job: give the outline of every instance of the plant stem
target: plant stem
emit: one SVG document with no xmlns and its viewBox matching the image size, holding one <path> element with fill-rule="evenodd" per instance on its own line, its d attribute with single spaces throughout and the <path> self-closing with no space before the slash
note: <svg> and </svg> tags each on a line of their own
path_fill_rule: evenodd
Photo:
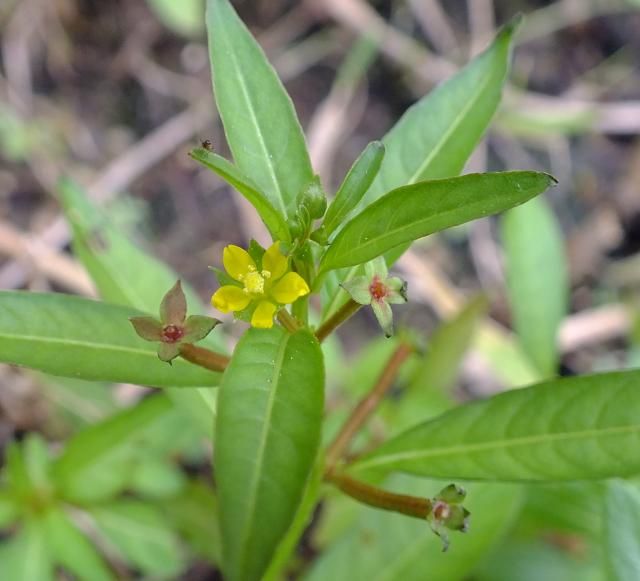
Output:
<svg viewBox="0 0 640 581">
<path fill-rule="evenodd" d="M 431 513 L 432 503 L 429 499 L 407 495 L 392 493 L 352 478 L 346 475 L 336 473 L 324 476 L 326 480 L 336 486 L 347 495 L 363 503 L 376 508 L 400 513 L 424 520 Z"/>
<path fill-rule="evenodd" d="M 281 325 L 291 333 L 294 333 L 301 329 L 301 325 L 298 320 L 289 313 L 285 308 L 281 308 L 277 314 L 277 318 Z"/>
<path fill-rule="evenodd" d="M 230 358 L 219 353 L 191 344 L 184 344 L 180 346 L 180 356 L 192 363 L 213 371 L 219 372 L 223 372 L 226 368 L 230 361 Z"/>
<path fill-rule="evenodd" d="M 294 302 L 292 306 L 292 313 L 295 318 L 302 323 L 302 327 L 308 325 L 308 315 L 309 299 L 309 295 L 305 295 L 307 296 L 301 297 Z"/>
<path fill-rule="evenodd" d="M 372 390 L 360 400 L 327 450 L 326 457 L 326 473 L 330 474 L 356 434 L 374 412 L 391 386 L 401 366 L 413 351 L 413 347 L 404 341 L 399 343 L 397 347 L 389 359 Z"/>
<path fill-rule="evenodd" d="M 360 309 L 361 305 L 350 298 L 350 299 L 323 324 L 318 328 L 315 334 L 319 342 L 323 341 L 339 326 L 347 320 Z"/>
</svg>

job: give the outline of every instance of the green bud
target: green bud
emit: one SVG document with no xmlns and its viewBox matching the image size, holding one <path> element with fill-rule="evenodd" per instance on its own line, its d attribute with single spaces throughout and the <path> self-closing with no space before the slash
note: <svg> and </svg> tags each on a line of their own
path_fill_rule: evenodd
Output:
<svg viewBox="0 0 640 581">
<path fill-rule="evenodd" d="M 439 492 L 436 498 L 450 504 L 458 504 L 464 501 L 466 494 L 465 489 L 457 485 L 453 484 L 449 484 Z"/>
<path fill-rule="evenodd" d="M 327 200 L 325 192 L 320 182 L 319 176 L 315 176 L 313 180 L 304 187 L 298 198 L 298 204 L 299 208 L 306 208 L 311 219 L 318 219 L 323 217 L 327 207 Z"/>
</svg>

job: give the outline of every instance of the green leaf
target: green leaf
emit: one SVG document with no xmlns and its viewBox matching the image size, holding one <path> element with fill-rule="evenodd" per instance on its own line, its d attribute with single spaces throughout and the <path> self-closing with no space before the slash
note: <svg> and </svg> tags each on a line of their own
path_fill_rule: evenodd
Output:
<svg viewBox="0 0 640 581">
<path fill-rule="evenodd" d="M 224 127 L 228 143 L 238 168 L 254 182 L 284 218 L 295 217 L 295 204 L 298 193 L 314 178 L 302 131 L 292 103 L 281 82 L 261 49 L 237 15 L 228 0 L 207 0 L 207 23 L 213 83 L 216 101 Z"/>
<path fill-rule="evenodd" d="M 178 539 L 170 528 L 169 521 L 153 506 L 132 500 L 126 500 L 101 505 L 91 509 L 90 513 L 95 520 L 98 529 L 133 567 L 141 570 L 145 575 L 176 579 L 184 567 L 184 563 Z"/>
<path fill-rule="evenodd" d="M 218 384 L 220 375 L 178 359 L 171 366 L 158 360 L 157 345 L 140 339 L 133 330 L 128 317 L 143 314 L 135 310 L 68 295 L 1 291 L 0 296 L 0 361 L 29 367 L 53 374 L 90 380 L 140 384 L 158 387 L 192 387 Z"/>
<path fill-rule="evenodd" d="M 254 207 L 267 227 L 274 240 L 286 241 L 290 240 L 289 230 L 285 221 L 281 214 L 275 209 L 273 205 L 241 171 L 224 158 L 203 148 L 196 148 L 189 153 L 191 157 L 216 173 L 246 198 Z"/>
<path fill-rule="evenodd" d="M 386 154 L 379 173 L 364 200 L 365 206 L 381 197 L 384 193 L 401 186 L 427 180 L 452 177 L 459 174 L 487 128 L 500 102 L 502 89 L 509 67 L 512 38 L 520 23 L 520 18 L 516 18 L 499 32 L 491 46 L 468 64 L 452 78 L 440 85 L 406 111 L 402 117 L 382 140 L 386 148 Z"/>
<path fill-rule="evenodd" d="M 56 563 L 61 565 L 69 572 L 74 574 L 79 581 L 107 581 L 117 578 L 109 569 L 103 559 L 85 535 L 79 531 L 66 514 L 58 508 L 53 508 L 43 516 L 43 525 L 48 545 L 50 549 L 52 558 Z"/>
<path fill-rule="evenodd" d="M 468 495 L 465 504 L 471 511 L 471 530 L 466 534 L 450 533 L 451 546 L 447 553 L 442 553 L 442 543 L 431 530 L 427 522 L 394 513 L 363 507 L 358 521 L 343 537 L 321 555 L 305 580 L 314 581 L 333 579 L 360 581 L 450 581 L 465 579 L 477 562 L 481 560 L 504 534 L 511 523 L 519 504 L 519 486 L 475 484 L 467 487 Z M 441 487 L 441 483 L 395 475 L 385 487 L 405 493 L 428 496 Z"/>
<path fill-rule="evenodd" d="M 149 457 L 142 460 L 136 467 L 129 487 L 139 495 L 149 498 L 159 499 L 175 497 L 184 487 L 186 483 L 186 477 L 180 468 L 174 464 L 171 460 L 153 457 Z"/>
<path fill-rule="evenodd" d="M 478 350 L 487 361 L 503 384 L 508 387 L 520 387 L 541 381 L 544 377 L 536 370 L 530 360 L 516 341 L 515 337 L 505 331 L 499 326 L 487 320 L 477 333 L 476 344 Z"/>
<path fill-rule="evenodd" d="M 640 568 L 640 489 L 636 483 L 614 480 L 607 484 L 604 508 L 604 540 L 607 565 L 608 579 L 612 581 L 636 581 Z"/>
<path fill-rule="evenodd" d="M 322 226 L 323 236 L 329 237 L 342 223 L 361 200 L 373 182 L 378 173 L 384 157 L 385 148 L 382 142 L 374 141 L 369 144 L 354 163 L 337 192 L 334 199 L 328 208 Z"/>
<path fill-rule="evenodd" d="M 15 497 L 0 489 L 0 530 L 11 525 L 19 518 L 20 509 Z"/>
<path fill-rule="evenodd" d="M 203 0 L 181 0 L 177 3 L 176 0 L 147 0 L 147 3 L 162 23 L 170 29 L 179 34 L 189 37 L 198 36 L 203 28 L 203 10 L 204 4 Z"/>
<path fill-rule="evenodd" d="M 308 481 L 304 495 L 289 529 L 281 541 L 267 570 L 261 581 L 277 581 L 282 578 L 300 540 L 313 517 L 314 510 L 317 505 L 319 493 L 323 478 L 324 470 L 324 455 L 317 460 L 312 473 Z"/>
<path fill-rule="evenodd" d="M 576 546 L 580 546 L 580 550 L 576 551 L 566 547 L 556 545 L 548 538 L 542 537 L 538 539 L 533 539 L 527 542 L 520 540 L 508 540 L 495 551 L 491 553 L 473 573 L 473 581 L 539 581 L 543 579 L 547 581 L 614 581 L 603 576 L 600 565 L 589 552 L 579 545 L 581 538 L 575 539 Z M 574 541 L 573 537 L 567 540 Z"/>
<path fill-rule="evenodd" d="M 502 220 L 502 235 L 506 256 L 506 271 L 510 303 L 512 308 L 514 325 L 524 349 L 542 375 L 551 376 L 555 374 L 558 362 L 557 335 L 559 326 L 566 313 L 568 300 L 568 276 L 562 234 L 553 214 L 543 198 L 538 198 L 506 213 Z"/>
<path fill-rule="evenodd" d="M 24 523 L 19 532 L 6 543 L 0 544 L 0 559 L 2 579 L 10 580 L 49 581 L 55 581 L 54 569 L 46 539 L 44 528 L 39 520 L 28 518 Z"/>
<path fill-rule="evenodd" d="M 223 547 L 223 568 L 228 579 L 234 581 L 260 579 L 268 565 L 279 542 L 287 531 L 300 504 L 319 444 L 323 405 L 323 383 L 324 375 L 322 353 L 316 340 L 306 330 L 291 334 L 278 327 L 268 330 L 250 329 L 239 342 L 221 385 L 215 443 L 214 466 L 220 505 L 220 518 Z"/>
<path fill-rule="evenodd" d="M 22 443 L 12 442 L 7 449 L 6 480 L 15 497 L 20 498 L 23 502 L 30 503 L 35 492 L 39 496 L 48 496 L 51 488 L 49 451 L 46 442 L 38 433 L 30 433 Z"/>
<path fill-rule="evenodd" d="M 555 183 L 555 179 L 548 174 L 526 171 L 472 174 L 454 178 L 421 182 L 393 190 L 369 206 L 344 226 L 323 257 L 320 266 L 322 271 L 361 264 L 401 245 L 450 227 L 506 210 L 524 202 L 539 194 Z"/>
<path fill-rule="evenodd" d="M 384 471 L 399 471 L 440 478 L 509 481 L 554 481 L 603 478 L 629 475 L 640 472 L 640 458 L 636 452 L 640 435 L 640 421 L 636 412 L 640 405 L 639 370 L 553 380 L 465 405 L 399 435 L 364 457 L 353 466 L 355 470 L 374 469 Z"/>
<path fill-rule="evenodd" d="M 386 154 L 377 177 L 363 200 L 361 207 L 365 207 L 393 189 L 425 180 L 452 177 L 459 174 L 487 128 L 500 102 L 502 88 L 509 66 L 512 39 L 520 21 L 516 19 L 502 29 L 490 47 L 470 62 L 456 75 L 436 88 L 406 111 L 402 117 L 387 134 L 382 141 L 386 149 Z M 335 311 L 348 296 L 335 285 L 325 302 L 331 305 L 325 311 L 325 317 Z M 353 267 L 339 277 L 343 281 L 356 275 L 358 268 Z"/>
<path fill-rule="evenodd" d="M 95 469 L 104 470 L 103 463 L 112 459 L 125 449 L 136 446 L 136 437 L 162 419 L 172 410 L 172 403 L 165 395 L 157 394 L 142 401 L 135 406 L 119 413 L 100 423 L 92 425 L 79 432 L 69 440 L 62 454 L 55 463 L 53 469 L 54 477 L 59 488 L 65 497 L 82 495 L 83 488 L 92 488 L 87 484 L 93 480 L 87 476 Z"/>
</svg>

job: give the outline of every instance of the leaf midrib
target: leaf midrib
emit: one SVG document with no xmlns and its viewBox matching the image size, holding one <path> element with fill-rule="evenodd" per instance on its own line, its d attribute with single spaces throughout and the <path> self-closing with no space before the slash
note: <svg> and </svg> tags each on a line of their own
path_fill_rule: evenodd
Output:
<svg viewBox="0 0 640 581">
<path fill-rule="evenodd" d="M 271 161 L 271 157 L 260 124 L 259 124 L 245 79 L 242 73 L 243 70 L 239 63 L 232 46 L 228 41 L 228 37 L 225 29 L 224 33 L 225 43 L 229 49 L 225 52 L 232 62 L 241 91 L 242 96 L 246 104 L 246 110 L 248 111 L 250 119 L 256 130 L 257 141 L 263 153 L 263 159 L 267 168 L 277 196 L 277 200 L 283 215 L 287 216 L 287 210 L 284 201 L 283 193 L 280 187 L 274 165 Z M 222 28 L 218 28 L 219 33 Z"/>
<path fill-rule="evenodd" d="M 0 333 L 0 339 L 7 339 L 11 341 L 18 341 L 56 345 L 70 346 L 77 347 L 81 347 L 103 351 L 110 351 L 116 353 L 125 353 L 148 357 L 157 357 L 157 352 L 138 348 L 118 346 L 112 344 L 94 343 L 70 339 L 62 339 L 38 336 L 26 335 L 16 335 L 5 333 Z"/>
<path fill-rule="evenodd" d="M 494 440 L 476 443 L 469 443 L 429 450 L 411 451 L 386 455 L 379 458 L 374 458 L 355 464 L 353 468 L 363 469 L 392 463 L 405 460 L 420 460 L 447 455 L 464 454 L 516 447 L 542 443 L 549 443 L 561 441 L 586 439 L 596 437 L 605 437 L 627 433 L 640 432 L 640 424 L 616 426 L 600 429 L 577 430 L 570 432 L 559 432 L 548 434 L 540 434 L 504 440 Z"/>
<path fill-rule="evenodd" d="M 242 541 L 240 545 L 240 553 L 242 557 L 241 564 L 243 568 L 248 562 L 246 554 L 248 547 L 248 540 L 250 536 L 255 517 L 258 492 L 258 487 L 265 457 L 265 453 L 271 425 L 271 419 L 275 405 L 280 384 L 278 380 L 282 369 L 287 346 L 292 335 L 287 332 L 283 337 L 274 362 L 273 371 L 271 377 L 271 381 L 267 384 L 272 386 L 268 398 L 265 417 L 260 437 L 258 449 L 256 457 L 255 467 L 249 492 L 250 496 L 248 506 L 247 517 L 245 521 L 245 526 L 241 537 Z"/>
<path fill-rule="evenodd" d="M 438 146 L 434 148 L 419 166 L 417 171 L 412 175 L 408 183 L 412 184 L 419 180 L 421 176 L 432 161 L 440 152 L 448 141 L 450 136 L 459 126 L 467 115 L 469 111 L 477 102 L 482 95 L 489 84 L 493 79 L 493 75 L 487 75 L 485 81 L 481 84 L 479 89 L 473 98 L 468 100 L 467 105 L 463 108 L 445 133 Z"/>
<path fill-rule="evenodd" d="M 351 255 L 375 244 L 380 244 L 380 242 L 392 237 L 410 227 L 412 228 L 419 227 L 424 223 L 428 223 L 435 219 L 443 219 L 451 215 L 459 212 L 461 208 L 453 208 L 446 211 L 433 214 L 428 217 L 420 219 L 414 222 L 406 223 L 390 230 L 385 231 L 382 235 L 370 239 L 353 247 L 346 253 L 337 247 L 340 252 L 339 256 L 347 254 Z M 470 209 L 474 211 L 477 207 L 482 205 L 487 200 L 479 200 L 475 203 L 466 204 L 466 209 Z M 408 241 L 402 241 L 392 245 L 392 247 L 398 246 Z M 431 232 L 419 237 L 424 237 L 436 232 Z M 344 265 L 337 265 L 330 268 L 339 268 Z M 347 231 L 348 224 L 341 233 Z M 381 254 L 391 249 L 387 247 Z M 370 221 L 361 220 L 366 224 Z M 379 199 L 384 201 L 384 198 Z"/>
</svg>

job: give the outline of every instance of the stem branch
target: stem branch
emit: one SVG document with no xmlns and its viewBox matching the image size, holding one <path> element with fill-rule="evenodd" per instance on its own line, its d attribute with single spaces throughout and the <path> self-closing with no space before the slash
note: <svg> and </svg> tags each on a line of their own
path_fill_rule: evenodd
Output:
<svg viewBox="0 0 640 581">
<path fill-rule="evenodd" d="M 362 398 L 343 425 L 340 431 L 327 450 L 326 457 L 326 473 L 330 474 L 356 434 L 374 412 L 391 386 L 401 366 L 413 351 L 413 347 L 405 342 L 400 342 L 389 359 L 372 390 Z"/>
<path fill-rule="evenodd" d="M 400 513 L 425 520 L 432 510 L 432 503 L 429 499 L 407 495 L 392 493 L 357 480 L 343 474 L 333 474 L 325 475 L 325 479 L 336 486 L 347 495 L 363 503 L 376 508 Z"/>
<path fill-rule="evenodd" d="M 339 326 L 347 320 L 360 309 L 361 305 L 350 298 L 347 302 L 318 328 L 315 334 L 319 342 L 323 341 Z"/>
<path fill-rule="evenodd" d="M 192 344 L 184 344 L 180 346 L 180 356 L 186 360 L 194 364 L 216 372 L 223 372 L 226 368 L 230 361 L 229 357 L 205 348 L 199 347 Z"/>
</svg>

